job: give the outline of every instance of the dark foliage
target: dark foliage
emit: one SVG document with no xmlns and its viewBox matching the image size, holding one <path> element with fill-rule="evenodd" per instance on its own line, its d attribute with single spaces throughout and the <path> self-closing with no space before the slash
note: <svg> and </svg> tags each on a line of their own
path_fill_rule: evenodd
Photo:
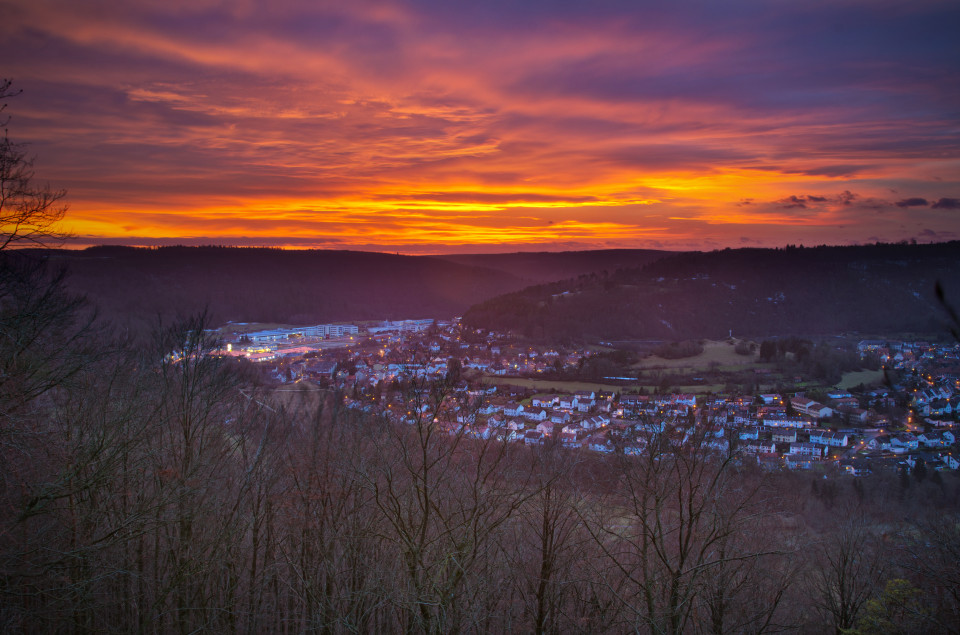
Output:
<svg viewBox="0 0 960 635">
<path fill-rule="evenodd" d="M 86 294 L 109 316 L 175 316 L 207 309 L 214 321 L 277 322 L 301 324 L 331 321 L 442 317 L 456 316 L 473 302 L 524 286 L 517 278 L 501 272 L 447 262 L 435 258 L 348 251 L 289 251 L 256 248 L 172 247 L 145 249 L 122 247 L 97 247 L 80 252 L 52 251 L 49 258 L 69 264 L 72 273 L 70 284 L 75 291 Z"/>
<path fill-rule="evenodd" d="M 645 266 L 608 275 L 592 275 L 527 289 L 475 305 L 463 317 L 473 327 L 514 331 L 546 339 L 592 338 L 677 340 L 702 337 L 725 338 L 730 332 L 757 337 L 793 334 L 811 335 L 849 331 L 890 332 L 942 330 L 947 317 L 936 295 L 938 282 L 945 298 L 960 296 L 960 242 L 927 245 L 881 244 L 869 246 L 725 250 L 706 253 L 687 253 L 663 258 Z"/>
</svg>

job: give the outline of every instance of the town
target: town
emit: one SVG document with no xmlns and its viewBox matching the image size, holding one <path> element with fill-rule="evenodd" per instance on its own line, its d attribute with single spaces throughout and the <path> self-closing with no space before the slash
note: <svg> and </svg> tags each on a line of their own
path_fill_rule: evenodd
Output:
<svg viewBox="0 0 960 635">
<path fill-rule="evenodd" d="M 774 377 L 775 369 L 751 356 L 756 345 L 742 340 L 713 343 L 714 348 L 737 350 L 758 379 L 751 385 L 697 386 L 698 376 L 680 391 L 670 389 L 669 383 L 644 387 L 631 367 L 593 382 L 551 381 L 545 378 L 570 376 L 604 354 L 605 347 L 591 346 L 567 348 L 524 345 L 511 335 L 470 330 L 457 319 L 446 321 L 424 319 L 362 324 L 333 324 L 265 330 L 254 324 L 228 324 L 217 332 L 223 343 L 214 354 L 250 361 L 275 384 L 333 389 L 346 406 L 400 422 L 429 421 L 450 434 L 530 445 L 555 443 L 567 448 L 600 453 L 640 454 L 655 435 L 666 435 L 680 443 L 695 437 L 710 451 L 771 470 L 810 470 L 824 474 L 861 476 L 879 470 L 897 470 L 917 476 L 960 468 L 957 440 L 957 410 L 960 399 L 960 344 L 877 339 L 857 341 L 851 353 L 881 366 L 869 382 L 848 388 L 814 385 L 797 375 L 786 385 Z M 442 382 L 446 389 L 442 400 L 432 403 L 414 397 L 404 388 L 417 381 Z"/>
</svg>

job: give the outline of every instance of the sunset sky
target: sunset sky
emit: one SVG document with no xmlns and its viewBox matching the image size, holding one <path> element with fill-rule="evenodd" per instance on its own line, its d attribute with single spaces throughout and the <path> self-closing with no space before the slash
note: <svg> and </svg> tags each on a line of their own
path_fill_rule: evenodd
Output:
<svg viewBox="0 0 960 635">
<path fill-rule="evenodd" d="M 717 247 L 840 244 L 911 239 L 926 242 L 960 238 L 960 2 L 738 0 L 681 2 L 535 0 L 332 2 L 300 0 L 0 0 L 0 70 L 23 94 L 8 100 L 9 137 L 29 143 L 38 179 L 69 190 L 67 224 L 75 244 L 211 244 L 338 248 L 425 253 L 612 248 L 712 249 Z"/>
</svg>

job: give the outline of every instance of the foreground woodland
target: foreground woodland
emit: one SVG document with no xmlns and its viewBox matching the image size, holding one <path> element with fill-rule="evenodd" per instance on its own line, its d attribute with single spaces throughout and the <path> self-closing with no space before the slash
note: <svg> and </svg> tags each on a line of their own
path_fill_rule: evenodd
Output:
<svg viewBox="0 0 960 635">
<path fill-rule="evenodd" d="M 547 446 L 530 447 L 468 437 L 463 426 L 445 425 L 480 405 L 448 381 L 413 378 L 402 385 L 412 423 L 399 423 L 380 408 L 347 408 L 341 395 L 302 384 L 294 391 L 259 386 L 237 365 L 208 354 L 213 348 L 203 316 L 157 327 L 150 336 L 120 336 L 66 289 L 62 274 L 31 258 L 2 252 L 0 289 L 0 629 L 6 632 L 531 632 L 752 633 L 769 632 L 960 633 L 960 485 L 954 475 L 877 474 L 864 479 L 759 472 L 747 459 L 710 450 L 699 425 L 682 435 L 651 435 L 642 456 L 602 455 Z"/>
</svg>

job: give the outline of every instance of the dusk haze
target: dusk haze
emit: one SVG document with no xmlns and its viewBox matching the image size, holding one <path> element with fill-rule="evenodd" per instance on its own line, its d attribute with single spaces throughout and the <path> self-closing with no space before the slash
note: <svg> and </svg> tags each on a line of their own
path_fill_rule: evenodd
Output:
<svg viewBox="0 0 960 635">
<path fill-rule="evenodd" d="M 205 244 L 370 250 L 411 254 L 616 248 L 711 249 L 726 247 L 945 241 L 960 238 L 960 7 L 954 2 L 543 2 L 275 2 L 6 0 L 0 21 L 1 72 L 23 93 L 8 101 L 11 135 L 28 144 L 39 177 L 69 192 L 71 246 Z"/>
</svg>

